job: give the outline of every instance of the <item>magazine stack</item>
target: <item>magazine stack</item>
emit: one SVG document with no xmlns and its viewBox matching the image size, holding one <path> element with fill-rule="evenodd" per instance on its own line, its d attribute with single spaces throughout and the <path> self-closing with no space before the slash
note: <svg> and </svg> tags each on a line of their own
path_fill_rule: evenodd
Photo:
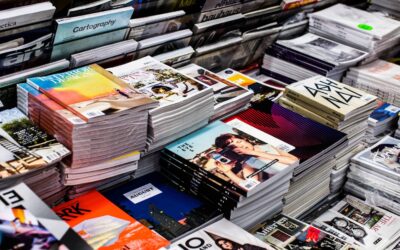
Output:
<svg viewBox="0 0 400 250">
<path fill-rule="evenodd" d="M 332 40 L 340 42 L 361 50 L 369 52 L 368 61 L 376 60 L 383 53 L 390 50 L 398 44 L 400 40 L 400 21 L 399 21 L 342 4 L 336 4 L 334 6 L 309 14 L 309 31 Z"/>
<path fill-rule="evenodd" d="M 389 136 L 387 136 L 372 146 L 367 148 L 352 158 L 351 161 L 350 171 L 347 176 L 348 180 L 346 183 L 345 188 L 348 192 L 362 198 L 366 198 L 369 200 L 374 201 L 380 206 L 392 211 L 397 214 L 400 214 L 400 210 L 399 207 L 400 199 L 398 183 L 400 179 L 399 171 L 400 167 L 398 157 L 400 150 L 400 140 Z M 381 203 L 381 200 L 386 201 Z"/>
<path fill-rule="evenodd" d="M 213 89 L 214 95 L 214 115 L 209 119 L 214 120 L 242 110 L 246 108 L 253 96 L 253 92 L 245 89 L 233 83 L 228 80 L 224 79 L 208 70 L 202 67 L 195 64 L 192 64 L 179 68 L 177 70 L 209 86 Z"/>
<path fill-rule="evenodd" d="M 340 80 L 349 67 L 356 65 L 366 57 L 367 53 L 357 49 L 311 33 L 306 34 L 296 38 L 288 40 L 279 40 L 274 43 L 267 49 L 263 59 L 262 72 L 265 74 L 287 83 L 291 83 L 309 78 L 319 74 L 335 80 Z"/>
<path fill-rule="evenodd" d="M 149 114 L 149 128 L 147 142 L 147 151 L 152 152 L 160 149 L 172 141 L 206 125 L 209 119 L 214 114 L 214 100 L 212 88 L 158 61 L 151 57 L 144 57 L 144 58 L 122 65 L 107 69 L 131 87 L 136 90 L 152 99 L 160 102 L 160 106 L 151 110 Z"/>
<path fill-rule="evenodd" d="M 16 108 L 4 110 L 0 112 L 0 156 L 0 188 L 5 188 L 22 181 L 26 183 L 41 198 L 50 204 L 53 201 L 63 197 L 64 186 L 62 185 L 60 171 L 58 164 L 61 160 L 70 154 L 69 150 L 61 144 L 52 136 L 48 134 L 30 121 L 20 110 Z M 43 182 L 44 178 L 47 182 Z"/>
<path fill-rule="evenodd" d="M 376 97 L 365 92 L 322 76 L 317 76 L 291 84 L 287 86 L 283 97 L 279 99 L 279 103 L 285 107 L 316 121 L 347 134 L 348 140 L 348 145 L 335 154 L 335 170 L 339 170 L 348 166 L 348 161 L 352 156 L 350 152 L 354 152 L 358 146 L 358 144 L 364 137 L 367 126 L 367 119 L 376 106 Z"/>
<path fill-rule="evenodd" d="M 22 84 L 18 85 L 20 102 L 25 104 L 29 113 L 29 117 L 70 149 L 74 154 L 62 161 L 65 185 L 74 185 L 98 181 L 108 178 L 134 171 L 137 167 L 137 162 L 140 156 L 140 151 L 145 149 L 147 134 L 147 111 L 159 105 L 157 102 L 131 89 L 123 82 L 97 65 L 91 65 L 63 73 L 27 79 L 29 84 Z"/>
<path fill-rule="evenodd" d="M 400 108 L 395 106 L 388 103 L 382 103 L 377 109 L 373 111 L 368 119 L 368 128 L 367 128 L 365 141 L 370 145 L 374 144 L 380 140 L 385 136 L 392 133 L 396 129 L 400 110 Z"/>
<path fill-rule="evenodd" d="M 387 0 L 371 0 L 371 4 L 369 8 L 369 10 L 374 11 L 379 11 L 384 13 L 388 13 L 389 15 L 395 17 L 393 18 L 399 19 L 400 17 L 400 3 Z"/>
<path fill-rule="evenodd" d="M 340 202 L 317 218 L 312 224 L 314 226 L 336 236 L 349 243 L 359 247 L 359 249 L 396 249 L 389 247 L 398 242 L 397 241 L 400 233 L 400 217 L 383 209 L 368 205 L 363 201 L 349 195 Z"/>
<path fill-rule="evenodd" d="M 271 219 L 263 221 L 250 230 L 253 235 L 259 239 L 271 245 L 276 249 L 326 249 L 347 250 L 349 249 L 360 250 L 361 248 L 355 245 L 349 243 L 332 233 L 328 233 L 313 226 L 283 214 L 279 214 Z"/>
<path fill-rule="evenodd" d="M 396 64 L 382 60 L 377 60 L 371 63 L 357 67 L 352 68 L 347 72 L 346 76 L 343 81 L 348 84 L 355 87 L 377 96 L 381 100 L 399 107 L 400 105 L 400 81 L 398 77 L 400 73 L 400 66 Z"/>
</svg>

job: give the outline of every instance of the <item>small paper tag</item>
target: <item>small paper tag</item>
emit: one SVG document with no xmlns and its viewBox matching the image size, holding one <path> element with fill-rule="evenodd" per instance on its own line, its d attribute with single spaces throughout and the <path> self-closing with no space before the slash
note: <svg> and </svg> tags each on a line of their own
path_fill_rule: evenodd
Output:
<svg viewBox="0 0 400 250">
<path fill-rule="evenodd" d="M 162 191 L 160 190 L 150 183 L 138 188 L 124 194 L 124 196 L 132 202 L 132 203 L 137 204 L 143 201 L 162 193 Z"/>
</svg>

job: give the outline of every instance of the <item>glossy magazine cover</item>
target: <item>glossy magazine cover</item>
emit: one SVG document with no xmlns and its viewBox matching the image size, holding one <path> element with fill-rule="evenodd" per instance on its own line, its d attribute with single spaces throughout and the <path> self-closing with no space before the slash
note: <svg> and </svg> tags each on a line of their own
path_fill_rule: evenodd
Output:
<svg viewBox="0 0 400 250">
<path fill-rule="evenodd" d="M 34 193 L 25 184 L 21 183 L 1 191 L 0 214 L 0 234 L 1 238 L 0 245 L 0 249 L 8 250 L 11 249 L 40 249 L 91 250 L 92 248 L 62 220 Z"/>
<path fill-rule="evenodd" d="M 269 179 L 280 172 L 286 170 L 290 167 L 297 165 L 298 159 L 289 153 L 294 147 L 237 119 L 233 119 L 225 123 L 220 121 L 213 122 L 207 126 L 172 143 L 166 147 L 167 150 L 195 164 L 206 171 L 221 178 L 242 190 L 247 191 L 253 189 L 259 184 Z"/>
<path fill-rule="evenodd" d="M 131 89 L 125 84 L 117 78 L 97 65 L 91 65 L 72 70 L 67 72 L 41 77 L 29 78 L 28 83 L 35 88 L 50 98 L 55 102 L 73 113 L 87 122 L 89 119 L 114 113 L 154 102 L 150 99 L 141 94 Z"/>
<path fill-rule="evenodd" d="M 217 209 L 201 201 L 196 198 L 177 189 L 170 185 L 165 177 L 158 173 L 152 173 L 110 190 L 104 191 L 103 195 L 131 216 L 146 226 L 154 230 L 165 238 L 170 240 L 190 231 L 218 216 Z"/>
<path fill-rule="evenodd" d="M 59 205 L 53 208 L 57 215 L 67 223 L 84 239 L 95 249 L 104 250 L 128 249 L 137 250 L 156 250 L 169 244 L 169 242 L 154 232 L 149 229 L 120 209 L 97 191 L 92 191 L 74 199 Z"/>
<path fill-rule="evenodd" d="M 400 108 L 395 106 L 388 103 L 383 103 L 381 106 L 372 112 L 368 120 L 368 123 L 376 124 L 382 122 L 389 120 L 395 119 L 398 115 L 400 111 Z"/>
<path fill-rule="evenodd" d="M 290 153 L 299 158 L 301 162 L 305 161 L 346 138 L 346 134 L 343 133 L 313 121 L 282 107 L 278 104 L 266 100 L 265 102 L 257 104 L 253 104 L 252 108 L 232 116 L 223 121 L 227 122 L 236 119 L 248 124 L 253 127 L 285 142 L 295 147 Z"/>
<path fill-rule="evenodd" d="M 201 249 L 224 250 L 232 249 L 243 250 L 272 250 L 275 249 L 250 234 L 238 226 L 225 219 L 222 219 L 175 242 L 165 249 L 172 250 Z"/>
</svg>

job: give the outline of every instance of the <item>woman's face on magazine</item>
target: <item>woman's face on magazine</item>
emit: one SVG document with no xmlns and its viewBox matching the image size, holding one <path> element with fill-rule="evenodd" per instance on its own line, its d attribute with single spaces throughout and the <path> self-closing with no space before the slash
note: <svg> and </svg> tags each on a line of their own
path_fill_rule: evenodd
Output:
<svg viewBox="0 0 400 250">
<path fill-rule="evenodd" d="M 253 150 L 254 148 L 254 146 L 250 143 L 245 140 L 244 140 L 240 138 L 235 138 L 235 137 L 231 139 L 230 138 L 229 145 L 232 145 L 238 148 Z"/>
</svg>

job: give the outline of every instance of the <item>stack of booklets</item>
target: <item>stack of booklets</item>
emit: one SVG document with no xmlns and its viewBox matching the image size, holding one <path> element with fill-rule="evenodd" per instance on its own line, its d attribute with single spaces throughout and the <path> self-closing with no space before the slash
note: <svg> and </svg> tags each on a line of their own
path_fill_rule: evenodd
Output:
<svg viewBox="0 0 400 250">
<path fill-rule="evenodd" d="M 349 243 L 332 233 L 328 233 L 313 226 L 283 214 L 279 214 L 273 218 L 262 222 L 258 224 L 250 230 L 250 233 L 259 239 L 271 245 L 275 249 L 289 250 L 292 249 L 304 249 L 347 250 L 351 249 L 356 250 L 360 250 L 361 248 L 355 245 Z"/>
<path fill-rule="evenodd" d="M 387 13 L 392 16 L 399 20 L 400 16 L 400 3 L 396 1 L 384 0 L 371 0 L 370 2 L 371 4 L 369 8 L 369 10 L 375 11 L 379 11 L 385 13 Z"/>
<path fill-rule="evenodd" d="M 335 40 L 359 49 L 370 52 L 369 58 L 373 59 L 379 57 L 380 53 L 391 49 L 399 43 L 400 39 L 400 21 L 398 21 L 378 15 L 359 9 L 342 4 L 336 4 L 334 6 L 309 14 L 309 28 L 310 32 L 323 36 L 330 39 Z"/>
<path fill-rule="evenodd" d="M 135 91 L 115 76 L 96 65 L 92 65 L 66 72 L 43 77 L 29 78 L 28 84 L 19 84 L 19 97 L 32 120 L 53 135 L 73 152 L 72 156 L 63 160 L 65 185 L 73 185 L 97 181 L 135 170 L 140 156 L 139 151 L 144 150 L 146 145 L 147 131 L 148 110 L 153 109 L 158 103 L 144 95 Z"/>
<path fill-rule="evenodd" d="M 377 108 L 370 116 L 368 119 L 368 126 L 365 141 L 370 145 L 374 144 L 385 136 L 385 135 L 390 134 L 396 129 L 398 120 L 398 116 L 400 111 L 400 108 L 390 104 L 386 103 L 382 103 L 382 105 Z"/>
<path fill-rule="evenodd" d="M 160 170 L 159 163 L 160 155 L 160 151 L 155 151 L 155 152 L 142 156 L 138 162 L 138 168 L 135 172 L 134 176 L 136 177 L 134 178 L 138 178 L 153 172 L 158 171 Z"/>
<path fill-rule="evenodd" d="M 189 235 L 179 240 L 174 242 L 170 245 L 162 250 L 167 250 L 196 249 L 234 249 L 269 250 L 275 249 L 274 247 L 252 235 L 240 227 L 225 219 L 222 219 Z"/>
<path fill-rule="evenodd" d="M 70 154 L 69 150 L 61 144 L 52 136 L 46 133 L 32 122 L 17 108 L 5 110 L 0 112 L 0 188 L 8 187 L 15 183 L 23 181 L 31 187 L 42 199 L 46 199 L 63 190 L 58 164 L 62 159 Z M 42 182 L 45 178 L 46 182 Z"/>
<path fill-rule="evenodd" d="M 198 229 L 214 222 L 222 218 L 221 214 L 216 207 L 193 196 L 172 185 L 167 178 L 156 172 L 144 176 L 126 183 L 101 192 L 106 198 L 132 217 L 147 227 L 168 240 L 176 240 Z"/>
<path fill-rule="evenodd" d="M 344 134 L 305 118 L 274 103 L 268 101 L 261 103 L 255 103 L 252 108 L 232 116 L 222 121 L 215 122 L 206 127 L 171 144 L 163 151 L 160 164 L 162 171 L 169 173 L 171 177 L 178 181 L 190 191 L 205 199 L 212 199 L 217 206 L 229 215 L 235 223 L 246 228 L 251 226 L 259 220 L 275 213 L 268 210 L 276 211 L 275 205 L 279 210 L 283 207 L 281 203 L 284 194 L 288 192 L 288 186 L 293 172 L 300 177 L 304 171 L 314 169 L 323 161 L 332 157 L 340 148 L 341 144 L 346 143 L 346 138 Z M 314 195 L 315 189 L 311 190 L 312 183 L 302 182 L 304 187 L 303 192 L 297 193 L 298 197 L 304 192 L 308 199 Z M 326 195 L 329 195 L 329 183 L 327 183 L 328 189 Z M 290 135 L 296 133 L 296 138 Z M 261 195 L 266 198 L 260 200 Z M 185 181 L 183 175 L 187 176 Z"/>
<path fill-rule="evenodd" d="M 288 40 L 278 40 L 268 48 L 264 56 L 262 68 L 264 73 L 284 82 L 289 83 L 302 80 L 319 74 L 336 80 L 340 80 L 349 67 L 354 66 L 366 57 L 367 53 L 357 49 L 311 33 L 307 33 L 299 37 Z"/>
<path fill-rule="evenodd" d="M 347 176 L 348 180 L 346 183 L 345 188 L 348 192 L 363 198 L 370 198 L 375 196 L 385 198 L 386 203 L 378 204 L 398 214 L 400 213 L 399 205 L 400 201 L 400 191 L 398 185 L 400 178 L 400 165 L 398 156 L 400 151 L 400 140 L 389 136 L 386 136 L 377 143 L 361 152 L 352 158 L 351 161 L 350 171 Z"/>
<path fill-rule="evenodd" d="M 346 83 L 350 85 L 363 90 L 374 95 L 378 96 L 380 100 L 394 105 L 400 107 L 400 80 L 398 76 L 400 73 L 400 66 L 396 64 L 382 60 L 377 60 L 371 63 L 357 67 L 351 68 L 350 69 L 343 80 Z"/>
<path fill-rule="evenodd" d="M 250 101 L 253 96 L 253 92 L 245 89 L 244 88 L 233 83 L 202 67 L 195 64 L 192 64 L 179 68 L 177 70 L 209 86 L 213 89 L 214 95 L 214 114 L 211 118 L 211 120 L 215 120 L 218 118 L 240 111 L 242 107 L 246 107 Z"/>
<path fill-rule="evenodd" d="M 393 249 L 395 248 L 389 248 L 392 244 L 397 243 L 400 235 L 400 217 L 383 209 L 368 205 L 367 203 L 352 196 L 346 196 L 343 200 L 317 218 L 312 224 L 314 226 L 334 235 L 343 240 L 358 247 L 360 249 L 375 249 L 379 250 Z"/>
<path fill-rule="evenodd" d="M 92 250 L 92 248 L 71 228 L 52 211 L 35 193 L 24 184 L 20 183 L 21 184 L 13 185 L 1 190 L 0 215 L 0 223 L 1 221 L 0 233 L 2 237 L 0 244 L 0 249 L 69 249 Z"/>
<path fill-rule="evenodd" d="M 209 119 L 214 114 L 214 97 L 212 88 L 150 57 L 143 58 L 123 65 L 107 69 L 131 87 L 152 99 L 160 102 L 160 106 L 151 110 L 149 116 L 147 147 L 148 152 L 155 151 L 161 148 L 167 144 L 207 124 Z"/>
<path fill-rule="evenodd" d="M 156 250 L 169 244 L 169 241 L 140 223 L 140 222 L 122 210 L 97 191 L 90 192 L 53 208 L 56 214 L 67 223 L 94 249 L 143 249 Z M 78 213 L 70 213 L 75 209 L 79 209 Z"/>
</svg>

